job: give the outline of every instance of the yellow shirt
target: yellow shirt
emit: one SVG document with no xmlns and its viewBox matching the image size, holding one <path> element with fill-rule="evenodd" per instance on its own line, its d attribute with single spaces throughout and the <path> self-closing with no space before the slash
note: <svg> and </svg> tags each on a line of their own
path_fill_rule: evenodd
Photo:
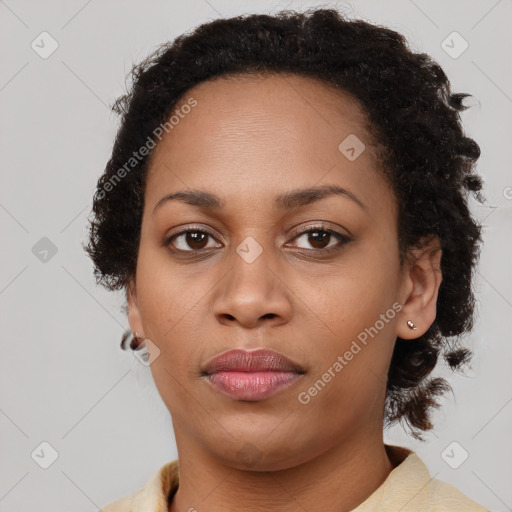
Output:
<svg viewBox="0 0 512 512">
<path fill-rule="evenodd" d="M 491 512 L 470 499 L 453 486 L 430 477 L 427 467 L 415 453 L 407 449 L 391 445 L 384 445 L 394 467 L 386 479 L 365 501 L 351 511 L 354 512 Z M 102 508 L 102 512 L 168 512 L 169 505 L 178 487 L 179 479 L 179 464 L 177 459 L 161 467 L 140 490 Z"/>
</svg>

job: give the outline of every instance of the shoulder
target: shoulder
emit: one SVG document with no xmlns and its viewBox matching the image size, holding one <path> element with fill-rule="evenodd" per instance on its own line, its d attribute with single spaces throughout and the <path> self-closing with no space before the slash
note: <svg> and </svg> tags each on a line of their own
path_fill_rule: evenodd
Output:
<svg viewBox="0 0 512 512">
<path fill-rule="evenodd" d="M 151 477 L 142 488 L 131 494 L 117 500 L 101 508 L 101 512 L 160 512 L 168 509 L 167 503 L 170 494 L 175 492 L 178 486 L 179 480 L 179 464 L 177 459 L 167 463 L 158 469 Z"/>
<path fill-rule="evenodd" d="M 394 468 L 382 484 L 366 501 L 352 512 L 373 512 L 379 510 L 399 510 L 403 512 L 489 512 L 489 510 L 472 500 L 452 485 L 431 477 L 427 467 L 417 454 L 405 448 L 386 444 L 386 450 Z"/>
<path fill-rule="evenodd" d="M 134 499 L 137 493 L 134 493 L 130 495 L 117 500 L 113 502 L 108 505 L 101 508 L 101 512 L 132 512 Z"/>
<path fill-rule="evenodd" d="M 432 512 L 450 512 L 454 511 L 475 512 L 489 512 L 489 510 L 469 498 L 458 489 L 452 485 L 436 479 L 432 479 L 425 489 L 424 495 L 430 503 Z"/>
</svg>

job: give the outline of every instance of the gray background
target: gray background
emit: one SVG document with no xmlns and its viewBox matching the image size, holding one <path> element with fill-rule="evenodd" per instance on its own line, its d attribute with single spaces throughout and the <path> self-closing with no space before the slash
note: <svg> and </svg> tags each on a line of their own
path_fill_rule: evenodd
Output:
<svg viewBox="0 0 512 512">
<path fill-rule="evenodd" d="M 351 15 L 382 24 L 403 33 L 414 49 L 430 53 L 448 73 L 454 91 L 473 93 L 475 106 L 461 116 L 468 135 L 475 138 L 483 151 L 477 168 L 486 181 L 487 207 L 472 202 L 472 209 L 485 226 L 485 244 L 475 285 L 478 301 L 478 325 L 468 340 L 476 356 L 468 374 L 450 378 L 456 396 L 447 395 L 435 417 L 436 429 L 423 444 L 413 440 L 398 426 L 386 433 L 386 441 L 410 447 L 422 457 L 434 477 L 450 483 L 494 511 L 512 510 L 512 443 L 511 329 L 512 287 L 510 267 L 512 214 L 511 137 L 512 83 L 510 58 L 512 1 L 470 1 L 304 2 L 196 0 L 192 1 L 42 1 L 0 0 L 0 167 L 1 171 L 0 216 L 2 243 L 0 290 L 2 352 L 0 367 L 0 511 L 52 510 L 92 511 L 139 488 L 163 464 L 177 457 L 170 418 L 153 384 L 149 368 L 118 347 L 122 333 L 128 325 L 122 309 L 123 295 L 110 293 L 95 285 L 91 263 L 81 248 L 95 184 L 110 155 L 118 121 L 107 107 L 123 92 L 127 71 L 158 45 L 212 18 L 254 12 L 271 13 L 286 7 L 301 10 L 311 6 L 339 7 Z M 465 52 L 453 59 L 441 44 L 455 30 L 470 44 Z M 30 45 L 45 30 L 60 46 L 45 60 Z M 39 445 L 46 440 L 59 456 L 46 470 L 39 465 L 51 462 L 51 448 Z M 455 470 L 447 462 L 458 464 L 466 451 L 470 456 Z M 449 43 L 458 51 L 461 40 Z"/>
</svg>

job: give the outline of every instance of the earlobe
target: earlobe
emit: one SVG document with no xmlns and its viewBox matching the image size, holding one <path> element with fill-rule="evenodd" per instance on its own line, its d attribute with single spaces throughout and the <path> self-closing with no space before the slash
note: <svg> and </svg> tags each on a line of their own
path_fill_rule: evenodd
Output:
<svg viewBox="0 0 512 512">
<path fill-rule="evenodd" d="M 423 335 L 430 327 L 435 320 L 436 314 L 438 292 L 442 281 L 441 264 L 442 251 L 438 237 L 432 237 L 429 242 L 425 241 L 417 247 L 410 250 L 407 261 L 403 279 L 403 307 L 400 313 L 399 323 L 397 327 L 397 336 L 404 339 L 414 339 Z"/>
</svg>

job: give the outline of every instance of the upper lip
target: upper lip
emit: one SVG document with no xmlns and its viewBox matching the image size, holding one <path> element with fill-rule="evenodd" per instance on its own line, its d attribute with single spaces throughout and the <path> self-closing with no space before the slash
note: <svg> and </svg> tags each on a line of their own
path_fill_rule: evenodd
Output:
<svg viewBox="0 0 512 512">
<path fill-rule="evenodd" d="M 299 373 L 304 373 L 304 369 L 283 355 L 268 349 L 255 349 L 251 350 L 241 349 L 232 349 L 217 356 L 206 365 L 203 373 L 207 375 L 221 371 L 237 371 L 244 372 L 267 371 L 285 371 Z"/>
</svg>

